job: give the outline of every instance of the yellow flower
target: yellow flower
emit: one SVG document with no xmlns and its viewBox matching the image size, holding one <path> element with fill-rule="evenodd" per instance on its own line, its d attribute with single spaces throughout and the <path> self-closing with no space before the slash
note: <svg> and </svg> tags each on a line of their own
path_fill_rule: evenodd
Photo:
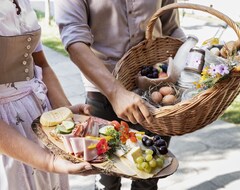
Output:
<svg viewBox="0 0 240 190">
<path fill-rule="evenodd" d="M 209 67 L 208 66 L 203 69 L 201 74 L 205 76 L 210 74 L 208 74 Z"/>
</svg>

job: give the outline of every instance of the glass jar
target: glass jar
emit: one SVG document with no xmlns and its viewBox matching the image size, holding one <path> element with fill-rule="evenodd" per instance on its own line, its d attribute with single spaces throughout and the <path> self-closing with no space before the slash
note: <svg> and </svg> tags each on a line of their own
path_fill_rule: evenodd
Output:
<svg viewBox="0 0 240 190">
<path fill-rule="evenodd" d="M 201 49 L 197 48 L 192 48 L 189 53 L 188 56 L 185 68 L 183 69 L 185 70 L 199 73 L 200 75 L 204 66 L 204 63 L 205 51 Z"/>
</svg>

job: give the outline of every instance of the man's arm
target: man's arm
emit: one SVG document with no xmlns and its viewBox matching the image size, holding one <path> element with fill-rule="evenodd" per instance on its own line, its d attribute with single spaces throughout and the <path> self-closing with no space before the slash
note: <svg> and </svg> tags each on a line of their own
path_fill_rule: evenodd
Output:
<svg viewBox="0 0 240 190">
<path fill-rule="evenodd" d="M 150 123 L 152 120 L 152 116 L 144 103 L 141 97 L 136 94 L 125 89 L 113 76 L 104 65 L 102 61 L 96 57 L 89 47 L 85 43 L 77 42 L 72 44 L 68 47 L 68 51 L 72 60 L 79 68 L 90 81 L 107 97 L 111 104 L 116 114 L 122 119 L 127 120 L 133 123 L 140 123 L 144 120 Z"/>
<path fill-rule="evenodd" d="M 171 36 L 177 38 L 178 38 L 184 41 L 186 39 L 185 35 L 183 31 L 180 27 L 180 22 L 178 9 L 173 9 L 166 12 L 160 17 L 162 24 L 163 35 L 167 36 Z M 166 0 L 162 2 L 162 7 L 167 5 L 170 4 L 175 3 L 178 1 L 176 0 Z"/>
</svg>

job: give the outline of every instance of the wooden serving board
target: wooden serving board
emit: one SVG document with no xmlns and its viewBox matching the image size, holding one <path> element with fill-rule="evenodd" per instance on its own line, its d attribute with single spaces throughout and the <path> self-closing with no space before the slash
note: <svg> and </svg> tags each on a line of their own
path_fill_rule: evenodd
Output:
<svg viewBox="0 0 240 190">
<path fill-rule="evenodd" d="M 51 127 L 45 127 L 40 124 L 40 117 L 36 119 L 35 119 L 32 124 L 32 128 L 35 133 L 44 145 L 56 155 L 60 156 L 64 159 L 68 160 L 74 163 L 78 163 L 83 161 L 82 159 L 72 155 L 68 154 L 65 150 L 63 143 L 54 139 L 50 134 L 50 132 L 55 128 Z M 122 168 L 127 167 L 127 166 L 121 162 L 119 158 L 115 157 L 114 157 L 113 161 L 108 161 L 101 163 L 91 163 L 93 167 L 97 172 L 102 173 L 109 175 L 124 177 L 129 178 L 133 180 L 146 179 L 148 175 L 138 176 L 140 175 L 132 175 L 132 174 L 128 172 L 123 172 L 125 171 L 118 168 Z M 169 151 L 168 155 L 169 157 L 167 165 L 164 166 L 162 170 L 155 175 L 150 177 L 153 178 L 163 178 L 168 176 L 172 174 L 177 170 L 178 166 L 178 162 L 175 156 Z M 84 121 L 88 119 L 88 116 L 78 115 L 74 115 L 74 120 L 80 121 Z M 132 166 L 133 170 L 131 171 L 133 171 L 135 166 Z"/>
</svg>

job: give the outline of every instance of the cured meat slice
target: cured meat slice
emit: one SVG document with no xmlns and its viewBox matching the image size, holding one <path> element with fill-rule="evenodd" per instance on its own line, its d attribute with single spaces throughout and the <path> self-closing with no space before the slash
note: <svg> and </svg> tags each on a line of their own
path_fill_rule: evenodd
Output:
<svg viewBox="0 0 240 190">
<path fill-rule="evenodd" d="M 99 141 L 100 140 L 94 139 L 84 138 L 84 160 L 87 161 L 91 161 L 98 157 L 97 150 L 95 146 L 96 146 Z M 91 148 L 92 147 L 94 148 Z"/>
<path fill-rule="evenodd" d="M 70 144 L 71 144 L 74 155 L 78 157 L 83 157 L 84 153 L 83 143 L 84 139 L 83 137 L 73 137 L 71 138 L 70 139 Z"/>
<path fill-rule="evenodd" d="M 73 138 L 75 136 L 72 134 L 68 134 L 66 135 L 62 135 L 62 141 L 64 145 L 66 152 L 70 154 L 73 154 L 73 151 L 72 146 L 70 142 L 70 138 Z"/>
<path fill-rule="evenodd" d="M 90 117 L 87 121 L 88 124 L 87 125 L 85 129 L 84 137 L 85 136 L 95 136 L 95 137 L 99 136 L 99 123 L 95 122 L 93 118 L 94 117 Z"/>
</svg>

